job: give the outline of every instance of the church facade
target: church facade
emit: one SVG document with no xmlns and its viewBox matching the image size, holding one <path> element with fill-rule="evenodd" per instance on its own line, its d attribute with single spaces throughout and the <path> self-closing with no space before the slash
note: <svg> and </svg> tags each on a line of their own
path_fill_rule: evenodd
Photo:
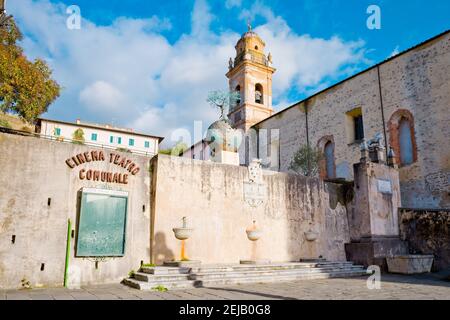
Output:
<svg viewBox="0 0 450 320">
<path fill-rule="evenodd" d="M 325 154 L 319 170 L 322 179 L 353 181 L 353 165 L 359 161 L 361 143 L 378 135 L 386 149 L 386 157 L 391 147 L 399 167 L 403 207 L 416 208 L 450 208 L 450 151 L 449 146 L 450 128 L 450 31 L 445 32 L 316 94 L 273 115 L 272 102 L 272 76 L 275 70 L 272 66 L 272 57 L 264 53 L 265 43 L 255 32 L 248 30 L 236 44 L 236 59 L 230 60 L 228 76 L 230 92 L 239 92 L 240 98 L 228 114 L 233 127 L 245 131 L 246 138 L 240 149 L 241 164 L 248 164 L 252 158 L 260 158 L 267 169 L 289 173 L 289 167 L 296 150 L 305 145 L 318 148 Z"/>
</svg>

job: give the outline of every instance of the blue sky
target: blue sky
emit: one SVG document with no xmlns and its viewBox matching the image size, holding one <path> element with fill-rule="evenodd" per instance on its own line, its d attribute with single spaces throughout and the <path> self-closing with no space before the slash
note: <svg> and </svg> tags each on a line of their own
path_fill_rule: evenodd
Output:
<svg viewBox="0 0 450 320">
<path fill-rule="evenodd" d="M 110 123 L 168 137 L 181 127 L 192 131 L 194 121 L 202 120 L 205 126 L 216 118 L 218 114 L 204 102 L 208 91 L 226 88 L 227 59 L 234 55 L 234 45 L 246 28 L 246 19 L 251 19 L 254 28 L 266 42 L 266 52 L 272 52 L 275 66 L 278 70 L 274 77 L 274 106 L 277 111 L 376 63 L 449 29 L 450 1 L 444 0 L 273 0 L 269 1 L 223 0 L 168 0 L 164 1 L 132 0 L 22 0 L 7 2 L 8 11 L 14 15 L 25 36 L 23 45 L 29 58 L 44 57 L 54 70 L 54 76 L 64 87 L 61 98 L 50 107 L 47 117 L 73 121 L 77 118 L 95 122 Z M 67 6 L 75 4 L 81 8 L 82 30 L 68 30 L 64 24 L 68 16 L 65 12 Z M 374 4 L 381 8 L 381 30 L 370 30 L 366 27 L 367 7 Z"/>
</svg>

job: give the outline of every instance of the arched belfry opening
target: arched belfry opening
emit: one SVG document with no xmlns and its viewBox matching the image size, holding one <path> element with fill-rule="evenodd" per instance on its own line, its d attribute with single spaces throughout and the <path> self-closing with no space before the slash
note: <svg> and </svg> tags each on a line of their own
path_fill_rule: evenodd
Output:
<svg viewBox="0 0 450 320">
<path fill-rule="evenodd" d="M 239 85 L 237 85 L 235 89 L 236 95 L 237 93 L 236 103 L 236 107 L 240 105 L 241 103 L 241 86 Z"/>
<path fill-rule="evenodd" d="M 264 104 L 264 93 L 263 86 L 261 84 L 257 83 L 255 86 L 255 103 L 262 104 Z"/>
</svg>

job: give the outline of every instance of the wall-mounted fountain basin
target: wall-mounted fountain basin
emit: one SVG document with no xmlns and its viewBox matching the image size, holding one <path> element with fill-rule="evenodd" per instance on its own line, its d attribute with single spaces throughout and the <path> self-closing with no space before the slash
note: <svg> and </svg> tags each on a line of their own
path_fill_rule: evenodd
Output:
<svg viewBox="0 0 450 320">
<path fill-rule="evenodd" d="M 318 233 L 310 230 L 310 231 L 305 232 L 305 237 L 307 241 L 313 241 L 317 240 L 318 237 Z"/>
<path fill-rule="evenodd" d="M 251 241 L 256 241 L 260 239 L 262 234 L 262 231 L 260 230 L 248 230 L 246 231 L 248 239 Z"/>
<path fill-rule="evenodd" d="M 173 230 L 175 237 L 179 240 L 187 240 L 192 235 L 193 229 L 191 228 L 175 228 L 171 229 Z"/>
</svg>

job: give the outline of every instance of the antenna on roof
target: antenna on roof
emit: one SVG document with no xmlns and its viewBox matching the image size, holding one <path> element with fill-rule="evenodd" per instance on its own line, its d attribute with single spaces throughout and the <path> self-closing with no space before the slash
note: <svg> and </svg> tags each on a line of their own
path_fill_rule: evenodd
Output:
<svg viewBox="0 0 450 320">
<path fill-rule="evenodd" d="M 249 32 L 253 31 L 252 30 L 251 21 L 249 17 L 247 20 L 248 33 Z"/>
</svg>

